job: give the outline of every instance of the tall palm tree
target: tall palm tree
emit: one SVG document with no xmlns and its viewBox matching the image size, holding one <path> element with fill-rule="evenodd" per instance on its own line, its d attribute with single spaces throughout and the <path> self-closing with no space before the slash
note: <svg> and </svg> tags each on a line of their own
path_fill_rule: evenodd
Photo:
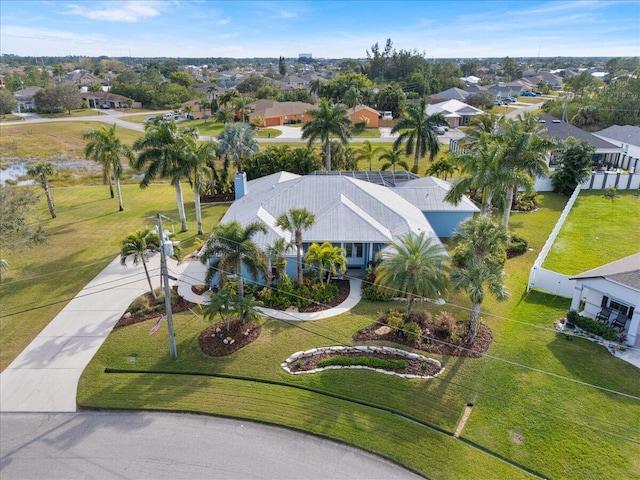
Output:
<svg viewBox="0 0 640 480">
<path fill-rule="evenodd" d="M 368 162 L 370 172 L 372 169 L 372 161 L 380 151 L 380 147 L 375 147 L 373 143 L 369 140 L 365 140 L 362 144 L 361 148 L 358 151 L 357 158 L 356 156 L 357 161 L 364 160 Z"/>
<path fill-rule="evenodd" d="M 346 251 L 342 248 L 333 245 L 329 242 L 325 242 L 321 244 L 315 243 L 311 244 L 305 255 L 305 261 L 310 264 L 314 264 L 318 265 L 318 271 L 320 282 L 324 284 L 325 272 L 329 273 L 328 283 L 331 279 L 330 276 L 337 274 L 339 268 L 344 271 L 347 267 Z"/>
<path fill-rule="evenodd" d="M 226 124 L 223 130 L 218 137 L 218 154 L 222 157 L 234 162 L 239 173 L 243 171 L 243 159 L 255 154 L 259 150 L 259 146 L 255 138 L 255 130 L 249 125 L 242 123 L 238 124 Z"/>
<path fill-rule="evenodd" d="M 208 284 L 217 272 L 219 276 L 219 286 L 224 288 L 228 275 L 235 275 L 238 295 L 244 297 L 243 266 L 255 283 L 261 273 L 266 280 L 269 276 L 268 262 L 265 253 L 253 242 L 252 237 L 259 232 L 267 234 L 267 228 L 263 223 L 253 222 L 243 228 L 237 220 L 224 224 L 218 224 L 214 229 L 213 233 L 206 243 L 201 258 L 202 263 L 209 266 L 206 278 Z"/>
<path fill-rule="evenodd" d="M 116 126 L 114 123 L 111 127 L 103 126 L 99 129 L 95 130 L 86 131 L 82 133 L 82 138 L 89 141 L 84 150 L 85 156 L 92 159 L 103 166 L 103 176 L 106 181 L 108 177 L 111 194 L 111 198 L 113 198 L 113 191 L 111 187 L 111 177 L 114 176 L 119 207 L 119 211 L 124 211 L 120 184 L 120 180 L 123 169 L 121 158 L 126 158 L 131 165 L 134 161 L 134 155 L 132 150 L 129 146 L 122 143 L 116 133 Z"/>
<path fill-rule="evenodd" d="M 490 263 L 473 257 L 472 260 L 463 266 L 452 270 L 450 276 L 453 287 L 458 290 L 462 290 L 467 292 L 472 303 L 470 327 L 469 345 L 473 345 L 476 335 L 480 320 L 481 306 L 487 293 L 492 294 L 498 301 L 507 300 L 509 295 L 504 284 L 504 276 L 502 271 Z"/>
<path fill-rule="evenodd" d="M 279 279 L 286 275 L 287 260 L 283 257 L 292 244 L 283 238 L 279 238 L 274 241 L 274 243 L 266 248 L 266 252 L 269 258 L 271 265 L 275 271 L 275 276 Z"/>
<path fill-rule="evenodd" d="M 38 163 L 31 164 L 27 166 L 27 175 L 34 178 L 39 182 L 45 193 L 50 214 L 52 218 L 56 218 L 56 214 L 54 202 L 52 198 L 48 181 L 48 177 L 52 176 L 55 172 L 55 168 L 53 164 L 48 162 L 36 162 Z"/>
<path fill-rule="evenodd" d="M 381 170 L 384 171 L 391 167 L 394 172 L 397 164 L 403 168 L 408 171 L 410 168 L 406 161 L 402 158 L 405 156 L 403 151 L 395 145 L 391 150 L 387 150 L 380 156 L 380 160 L 385 161 L 381 167 Z"/>
<path fill-rule="evenodd" d="M 508 225 L 513 200 L 518 187 L 532 188 L 536 177 L 545 176 L 548 172 L 546 161 L 547 155 L 555 146 L 555 141 L 542 136 L 546 130 L 543 125 L 539 123 L 539 117 L 527 113 L 516 120 L 507 121 L 499 141 L 504 145 L 504 157 L 501 164 L 502 168 L 511 174 L 507 184 L 505 195 L 505 203 L 503 215 L 503 222 L 506 228 Z"/>
<path fill-rule="evenodd" d="M 239 91 L 233 89 L 223 92 L 218 98 L 218 103 L 220 107 L 226 108 L 228 105 L 233 103 L 235 99 L 237 99 L 240 95 Z"/>
<path fill-rule="evenodd" d="M 246 123 L 246 117 L 251 111 L 248 105 L 251 103 L 251 99 L 248 98 L 241 94 L 233 101 L 233 108 L 235 112 L 240 114 L 240 116 L 242 123 Z"/>
<path fill-rule="evenodd" d="M 189 180 L 194 192 L 194 202 L 197 226 L 197 235 L 203 234 L 202 223 L 202 217 L 200 201 L 200 195 L 202 186 L 206 184 L 208 180 L 209 166 L 211 162 L 215 157 L 217 153 L 217 144 L 213 142 L 205 142 L 198 144 L 194 141 L 190 141 L 191 147 L 189 162 Z"/>
<path fill-rule="evenodd" d="M 396 124 L 390 133 L 400 133 L 393 146 L 399 148 L 405 141 L 405 152 L 407 156 L 414 155 L 414 168 L 418 168 L 419 160 L 429 152 L 430 161 L 434 161 L 433 160 L 439 151 L 439 143 L 437 138 L 437 134 L 433 132 L 432 127 L 439 124 L 444 124 L 447 122 L 441 114 L 427 115 L 426 110 L 427 104 L 425 99 L 422 99 L 419 105 L 409 103 L 405 105 L 402 118 Z"/>
<path fill-rule="evenodd" d="M 473 258 L 483 262 L 487 262 L 494 266 L 499 270 L 503 268 L 506 261 L 506 248 L 508 240 L 508 234 L 505 226 L 494 222 L 491 218 L 483 216 L 478 216 L 460 223 L 452 238 L 456 244 L 456 246 L 453 257 L 456 265 L 461 266 L 469 262 Z"/>
<path fill-rule="evenodd" d="M 307 209 L 299 209 L 293 208 L 279 215 L 276 220 L 276 225 L 290 232 L 297 249 L 297 280 L 298 284 L 303 284 L 302 265 L 302 231 L 310 228 L 315 222 L 315 215 Z"/>
<path fill-rule="evenodd" d="M 500 163 L 504 152 L 500 145 L 492 141 L 488 134 L 483 133 L 474 149 L 470 152 L 454 154 L 452 158 L 463 176 L 456 182 L 445 196 L 445 200 L 457 205 L 465 194 L 471 190 L 481 193 L 481 215 L 491 216 L 493 196 L 503 190 L 504 184 L 501 180 Z"/>
<path fill-rule="evenodd" d="M 182 225 L 182 233 L 188 230 L 183 200 L 180 179 L 189 175 L 189 160 L 191 156 L 193 145 L 198 136 L 197 130 L 192 128 L 178 130 L 174 121 L 167 122 L 154 122 L 146 124 L 144 137 L 138 139 L 133 143 L 133 148 L 140 153 L 133 163 L 134 168 L 141 170 L 146 168 L 140 187 L 145 189 L 156 177 L 169 178 L 175 189 L 179 213 Z"/>
<path fill-rule="evenodd" d="M 349 129 L 351 122 L 348 116 L 347 108 L 341 104 L 334 104 L 325 99 L 320 99 L 317 110 L 307 110 L 307 115 L 311 116 L 312 120 L 304 124 L 302 128 L 302 139 L 308 139 L 309 148 L 317 138 L 321 141 L 325 151 L 326 170 L 331 171 L 331 147 L 330 140 L 332 135 L 336 137 L 341 143 L 346 144 L 351 137 L 351 133 Z"/>
<path fill-rule="evenodd" d="M 416 299 L 424 297 L 437 298 L 444 294 L 448 285 L 445 264 L 448 255 L 441 246 L 434 243 L 432 238 L 423 234 L 415 235 L 410 233 L 401 237 L 395 242 L 388 242 L 390 248 L 382 251 L 380 256 L 382 261 L 376 269 L 376 283 L 394 290 L 406 297 L 408 302 L 407 313 L 409 319 Z"/>
<path fill-rule="evenodd" d="M 151 294 L 155 300 L 157 298 L 153 288 L 147 265 L 145 256 L 148 251 L 157 251 L 160 247 L 160 240 L 157 232 L 150 229 L 143 229 L 130 234 L 121 242 L 121 264 L 126 265 L 127 258 L 130 257 L 134 265 L 138 265 L 139 262 L 142 262 L 148 282 Z"/>
</svg>

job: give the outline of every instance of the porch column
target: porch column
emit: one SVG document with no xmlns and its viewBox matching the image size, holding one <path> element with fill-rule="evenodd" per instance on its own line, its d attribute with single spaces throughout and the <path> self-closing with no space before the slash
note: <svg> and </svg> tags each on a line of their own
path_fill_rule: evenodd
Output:
<svg viewBox="0 0 640 480">
<path fill-rule="evenodd" d="M 573 293 L 572 300 L 570 308 L 571 311 L 577 311 L 579 307 L 582 296 L 583 287 L 582 283 L 578 282 L 576 282 Z"/>
<path fill-rule="evenodd" d="M 628 332 L 627 343 L 632 346 L 638 347 L 640 344 L 640 311 L 634 311 L 634 315 L 632 317 L 630 324 L 628 328 Z"/>
</svg>

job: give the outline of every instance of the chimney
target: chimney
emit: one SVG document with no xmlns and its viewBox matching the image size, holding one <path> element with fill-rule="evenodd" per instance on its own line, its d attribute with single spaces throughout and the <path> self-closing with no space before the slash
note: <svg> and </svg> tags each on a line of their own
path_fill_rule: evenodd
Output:
<svg viewBox="0 0 640 480">
<path fill-rule="evenodd" d="M 239 172 L 235 174 L 234 179 L 235 199 L 238 200 L 244 196 L 248 193 L 246 172 Z"/>
</svg>

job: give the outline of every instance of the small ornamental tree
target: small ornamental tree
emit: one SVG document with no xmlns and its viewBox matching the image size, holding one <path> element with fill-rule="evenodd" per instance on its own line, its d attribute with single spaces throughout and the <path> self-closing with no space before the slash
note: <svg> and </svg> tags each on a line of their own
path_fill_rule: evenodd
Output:
<svg viewBox="0 0 640 480">
<path fill-rule="evenodd" d="M 575 190 L 576 186 L 586 181 L 589 177 L 592 164 L 592 155 L 596 148 L 585 141 L 578 140 L 572 137 L 566 139 L 564 146 L 557 155 L 556 157 L 560 164 L 551 177 L 554 190 L 565 195 L 570 195 Z"/>
</svg>

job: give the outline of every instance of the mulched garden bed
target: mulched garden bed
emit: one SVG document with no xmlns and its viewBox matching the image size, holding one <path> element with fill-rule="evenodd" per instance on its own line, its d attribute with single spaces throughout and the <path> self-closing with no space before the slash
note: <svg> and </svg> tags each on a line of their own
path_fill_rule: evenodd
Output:
<svg viewBox="0 0 640 480">
<path fill-rule="evenodd" d="M 419 340 L 411 341 L 403 337 L 398 337 L 396 333 L 392 332 L 384 333 L 379 333 L 379 328 L 385 324 L 379 322 L 375 322 L 367 327 L 357 332 L 353 335 L 353 339 L 359 341 L 364 341 L 381 340 L 399 344 L 426 352 L 447 356 L 453 356 L 477 358 L 482 356 L 488 349 L 491 344 L 493 339 L 491 330 L 485 325 L 481 324 L 478 329 L 474 343 L 471 347 L 467 346 L 466 322 L 458 322 L 457 327 L 460 332 L 461 339 L 460 346 L 452 345 L 450 340 L 446 336 L 439 334 L 440 330 L 437 324 L 429 322 L 422 326 L 423 334 L 427 334 L 428 329 L 428 336 L 435 339 L 430 342 L 421 339 Z"/>
<path fill-rule="evenodd" d="M 339 357 L 376 357 L 388 360 L 401 360 L 406 362 L 406 367 L 399 369 L 388 369 L 398 374 L 422 376 L 434 376 L 442 370 L 442 368 L 430 362 L 426 362 L 418 360 L 409 359 L 400 355 L 379 353 L 375 352 L 351 353 L 338 352 L 334 353 L 325 352 L 302 358 L 288 366 L 292 372 L 301 372 L 313 370 L 318 368 L 318 362 L 326 358 Z M 426 370 L 423 370 L 422 365 L 427 365 Z"/>
<path fill-rule="evenodd" d="M 203 353 L 209 356 L 216 357 L 226 356 L 231 354 L 254 341 L 260 336 L 261 328 L 256 322 L 245 323 L 244 326 L 237 318 L 231 320 L 230 329 L 228 332 L 224 321 L 218 322 L 210 326 L 201 333 L 199 337 L 199 345 Z M 234 339 L 233 343 L 225 343 L 224 339 Z M 248 331 L 248 334 L 244 334 Z"/>
<path fill-rule="evenodd" d="M 308 306 L 299 308 L 299 312 L 304 313 L 319 312 L 337 306 L 343 302 L 348 298 L 350 291 L 350 284 L 349 280 L 341 279 L 333 279 L 332 282 L 337 285 L 339 290 L 337 294 L 331 302 L 324 304 L 312 304 Z"/>
<path fill-rule="evenodd" d="M 165 313 L 164 302 L 156 302 L 150 293 L 147 293 L 142 296 L 146 297 L 150 307 L 158 305 L 162 305 L 162 308 L 158 310 L 142 314 L 132 312 L 128 318 L 125 318 L 126 314 L 117 322 L 114 328 L 119 328 L 138 323 L 153 318 L 158 318 L 160 315 Z M 176 298 L 172 305 L 172 313 L 178 313 L 183 312 L 196 306 L 194 304 L 177 295 L 177 287 L 172 287 L 176 292 Z"/>
</svg>

